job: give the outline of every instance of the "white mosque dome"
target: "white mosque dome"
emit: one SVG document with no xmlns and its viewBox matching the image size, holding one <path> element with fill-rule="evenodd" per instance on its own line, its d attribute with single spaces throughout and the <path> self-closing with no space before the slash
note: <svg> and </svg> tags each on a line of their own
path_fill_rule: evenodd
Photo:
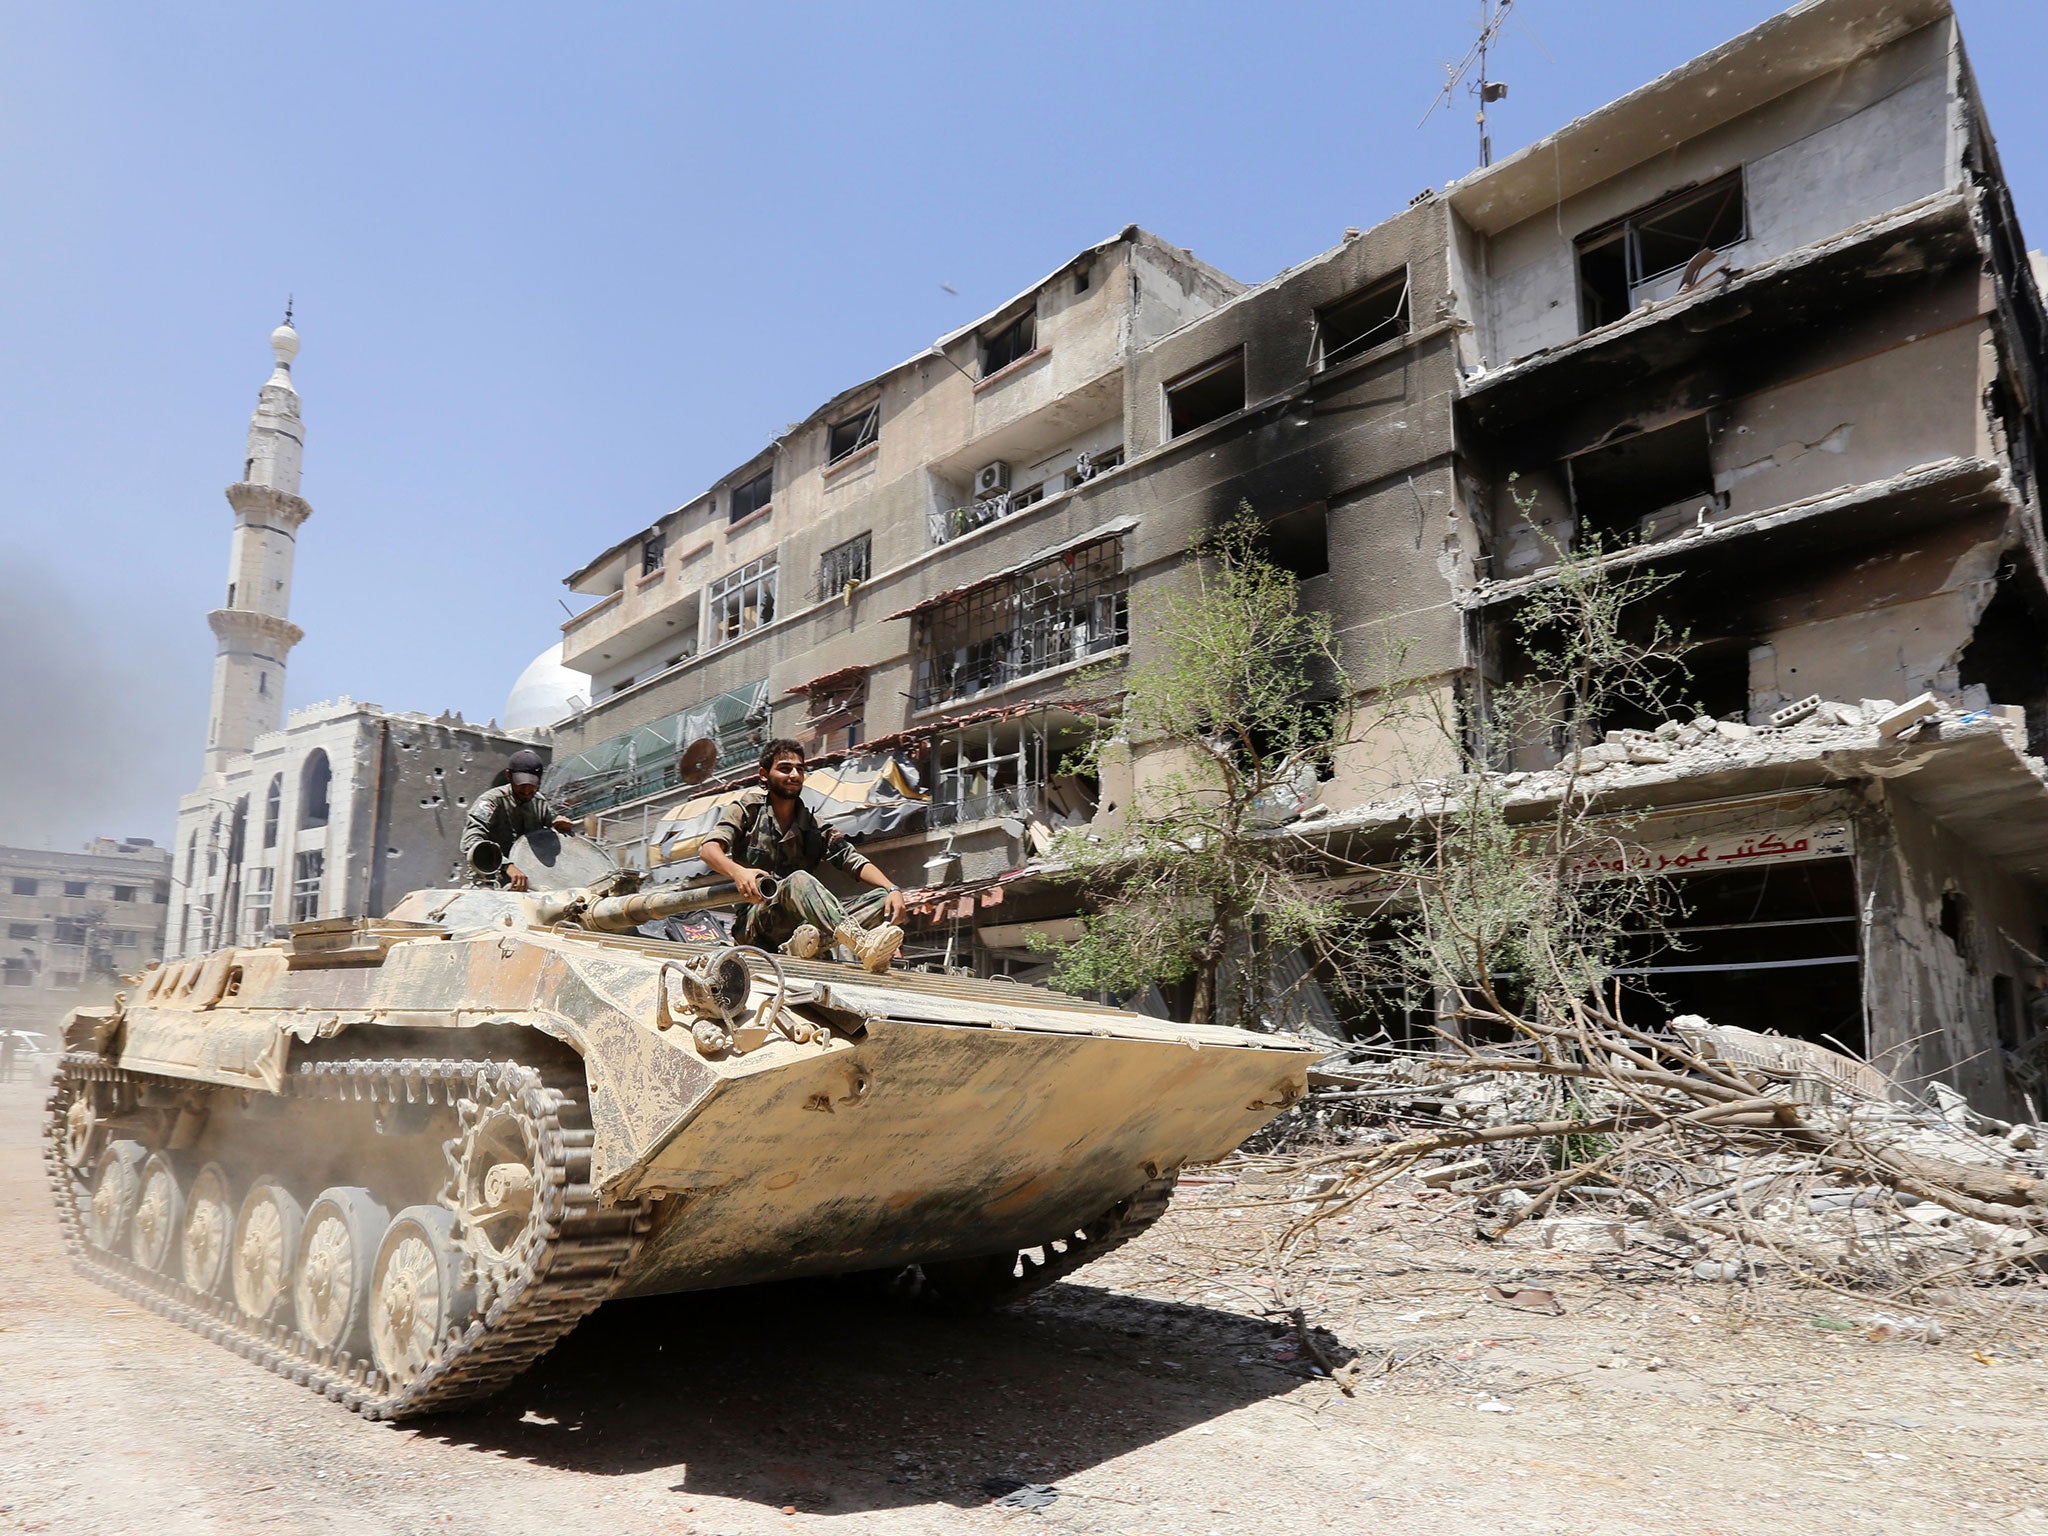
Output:
<svg viewBox="0 0 2048 1536">
<path fill-rule="evenodd" d="M 591 679 L 562 665 L 562 644 L 558 641 L 539 654 L 519 675 L 511 689 L 500 717 L 503 727 L 512 730 L 546 729 L 573 712 L 572 700 L 587 696 Z"/>
</svg>

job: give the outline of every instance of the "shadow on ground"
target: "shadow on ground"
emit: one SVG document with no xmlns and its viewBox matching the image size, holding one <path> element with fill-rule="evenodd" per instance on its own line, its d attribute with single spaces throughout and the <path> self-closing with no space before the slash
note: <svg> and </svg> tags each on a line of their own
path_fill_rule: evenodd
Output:
<svg viewBox="0 0 2048 1536">
<path fill-rule="evenodd" d="M 676 1492 L 838 1513 L 940 1502 L 965 1507 L 987 1502 L 986 1482 L 1054 1482 L 1301 1384 L 1303 1367 L 1275 1359 L 1287 1328 L 1230 1312 L 1138 1298 L 1080 1285 L 1061 1284 L 1022 1308 L 968 1317 L 937 1315 L 889 1298 L 868 1300 L 826 1286 L 800 1284 L 610 1303 L 483 1412 L 423 1422 L 419 1432 L 450 1442 L 601 1477 L 673 1470 Z"/>
</svg>

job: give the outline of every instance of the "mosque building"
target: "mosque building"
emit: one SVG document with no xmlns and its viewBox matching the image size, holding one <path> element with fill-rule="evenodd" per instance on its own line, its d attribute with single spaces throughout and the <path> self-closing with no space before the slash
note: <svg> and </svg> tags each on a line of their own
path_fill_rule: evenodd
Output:
<svg viewBox="0 0 2048 1536">
<path fill-rule="evenodd" d="M 281 924 L 350 915 L 380 915 L 408 891 L 454 879 L 461 822 L 472 799 L 491 784 L 511 752 L 536 744 L 547 721 L 565 713 L 561 683 L 538 658 L 513 692 L 522 713 L 507 725 L 469 723 L 456 713 L 396 712 L 344 697 L 285 713 L 286 658 L 303 633 L 288 617 L 297 536 L 313 510 L 300 493 L 304 427 L 291 369 L 301 343 L 289 315 L 269 338 L 276 365 L 259 392 L 241 478 L 225 492 L 234 516 L 224 603 L 207 616 L 217 645 L 204 766 L 197 786 L 180 800 L 172 858 L 165 952 L 172 959 L 234 944 L 262 943 Z"/>
</svg>

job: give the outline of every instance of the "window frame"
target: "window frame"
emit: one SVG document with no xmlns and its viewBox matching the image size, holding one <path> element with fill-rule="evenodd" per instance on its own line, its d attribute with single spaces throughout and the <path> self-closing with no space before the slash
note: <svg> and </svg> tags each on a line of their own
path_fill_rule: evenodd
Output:
<svg viewBox="0 0 2048 1536">
<path fill-rule="evenodd" d="M 1747 167 L 1739 164 L 1733 170 L 1666 194 L 1577 236 L 1573 241 L 1573 273 L 1577 292 L 1581 334 L 1592 331 L 1636 313 L 1653 298 L 1635 299 L 1636 292 L 1685 269 L 1702 252 L 1723 253 L 1749 239 Z M 1737 233 L 1715 245 L 1703 245 L 1687 260 L 1648 271 L 1642 270 L 1641 239 L 1643 226 L 1687 209 L 1732 188 Z M 1596 316 L 1591 312 L 1595 296 L 1584 273 L 1587 254 L 1605 249 L 1618 241 L 1621 245 L 1623 295 L 1627 305 L 1615 314 Z"/>
<path fill-rule="evenodd" d="M 879 441 L 880 400 L 877 399 L 859 411 L 836 422 L 828 422 L 826 430 L 826 461 L 828 466 L 843 462 Z M 842 447 L 842 435 L 852 430 Z"/>
<path fill-rule="evenodd" d="M 913 623 L 911 712 L 923 714 L 1126 648 L 1130 642 L 1129 588 L 1132 580 L 1121 533 L 1098 537 L 919 611 Z"/>
<path fill-rule="evenodd" d="M 727 493 L 728 507 L 728 524 L 738 523 L 772 508 L 774 467 L 772 463 L 757 474 L 731 487 Z M 743 499 L 747 504 L 742 508 Z"/>
<path fill-rule="evenodd" d="M 707 586 L 704 605 L 706 640 L 700 650 L 706 653 L 723 647 L 772 624 L 779 613 L 779 574 L 778 552 L 772 550 L 726 573 Z M 728 633 L 721 617 L 721 606 L 736 595 L 740 599 L 736 626 Z M 756 618 L 747 623 L 745 595 L 751 587 L 758 594 L 765 589 L 766 603 L 754 603 Z"/>
<path fill-rule="evenodd" d="M 1246 409 L 1249 403 L 1245 347 L 1241 344 L 1161 384 L 1162 441 L 1170 442 L 1189 435 Z M 1233 368 L 1237 371 L 1239 381 L 1238 404 L 1185 427 L 1177 427 L 1175 421 L 1175 396 Z"/>
<path fill-rule="evenodd" d="M 277 844 L 281 814 L 282 792 L 282 772 L 272 775 L 265 799 L 263 841 L 262 847 L 266 850 L 275 848 Z"/>
<path fill-rule="evenodd" d="M 818 598 L 824 600 L 842 595 L 850 584 L 865 584 L 872 574 L 872 530 L 867 530 L 824 551 L 819 557 Z M 835 572 L 835 563 L 842 568 Z"/>
<path fill-rule="evenodd" d="M 977 335 L 981 379 L 985 380 L 1033 355 L 1038 349 L 1037 322 L 1037 308 L 1034 303 L 1019 312 L 1001 326 Z M 999 362 L 995 360 L 999 346 L 1005 353 Z"/>
<path fill-rule="evenodd" d="M 292 923 L 318 921 L 324 886 L 324 849 L 311 849 L 298 852 L 294 859 L 291 901 Z"/>
<path fill-rule="evenodd" d="M 250 868 L 248 884 L 244 899 L 245 928 L 251 938 L 260 940 L 273 921 L 276 870 L 268 865 Z"/>
<path fill-rule="evenodd" d="M 297 822 L 300 830 L 314 830 L 328 826 L 332 819 L 331 789 L 332 783 L 331 761 L 324 748 L 315 747 L 301 762 L 299 774 L 299 799 Z"/>
<path fill-rule="evenodd" d="M 1314 337 L 1312 349 L 1315 370 L 1320 371 L 1347 363 L 1387 343 L 1408 335 L 1413 327 L 1411 298 L 1412 272 L 1406 266 L 1366 282 L 1328 304 L 1316 308 L 1313 319 Z M 1330 317 L 1353 306 L 1361 307 L 1389 292 L 1395 294 L 1392 314 L 1332 351 L 1327 341 Z"/>
</svg>

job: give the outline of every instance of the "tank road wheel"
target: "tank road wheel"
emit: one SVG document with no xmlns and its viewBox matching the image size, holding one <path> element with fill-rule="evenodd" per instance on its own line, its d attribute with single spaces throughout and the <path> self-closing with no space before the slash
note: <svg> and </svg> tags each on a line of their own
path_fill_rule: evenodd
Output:
<svg viewBox="0 0 2048 1536">
<path fill-rule="evenodd" d="M 100 1156 L 93 1186 L 86 1236 L 95 1247 L 109 1251 L 116 1250 L 127 1233 L 140 1190 L 142 1169 L 148 1158 L 147 1150 L 140 1142 L 121 1139 L 110 1144 Z"/>
<path fill-rule="evenodd" d="M 237 1207 L 228 1179 L 218 1163 L 208 1163 L 195 1178 L 186 1197 L 179 1243 L 182 1274 L 187 1285 L 204 1297 L 218 1296 L 228 1275 Z"/>
<path fill-rule="evenodd" d="M 244 1197 L 236 1223 L 232 1268 L 232 1285 L 235 1302 L 244 1314 L 258 1322 L 271 1320 L 290 1293 L 293 1264 L 303 1222 L 303 1207 L 280 1182 L 267 1177 L 259 1179 Z"/>
<path fill-rule="evenodd" d="M 411 1206 L 400 1211 L 387 1227 L 372 1271 L 368 1316 L 371 1356 L 395 1389 L 407 1386 L 429 1366 L 443 1340 L 466 1323 L 474 1307 L 474 1295 L 462 1282 L 463 1256 L 455 1240 L 455 1215 L 437 1206 Z"/>
<path fill-rule="evenodd" d="M 480 1306 L 488 1307 L 506 1280 L 526 1267 L 534 1243 L 544 1234 L 545 1225 L 536 1219 L 536 1191 L 545 1187 L 545 1154 L 535 1122 L 526 1112 L 516 1089 L 502 1082 L 480 1084 L 479 1099 L 462 1105 L 462 1133 L 455 1145 L 451 1190 L 459 1225 L 459 1244 L 471 1261 Z"/>
<path fill-rule="evenodd" d="M 323 1191 L 308 1209 L 299 1241 L 293 1283 L 293 1300 L 298 1329 L 312 1348 L 361 1355 L 367 1352 L 369 1284 L 372 1266 L 389 1220 L 388 1212 L 362 1187 L 334 1187 Z"/>
<path fill-rule="evenodd" d="M 99 1085 L 88 1082 L 78 1085 L 76 1095 L 65 1110 L 63 1138 L 63 1151 L 66 1162 L 74 1169 L 82 1173 L 90 1163 L 104 1119 L 98 1102 L 100 1091 Z"/>
<path fill-rule="evenodd" d="M 141 1170 L 139 1193 L 132 1218 L 131 1256 L 141 1268 L 156 1273 L 175 1273 L 179 1264 L 186 1205 L 183 1183 L 172 1160 L 162 1152 L 151 1155 Z"/>
</svg>

